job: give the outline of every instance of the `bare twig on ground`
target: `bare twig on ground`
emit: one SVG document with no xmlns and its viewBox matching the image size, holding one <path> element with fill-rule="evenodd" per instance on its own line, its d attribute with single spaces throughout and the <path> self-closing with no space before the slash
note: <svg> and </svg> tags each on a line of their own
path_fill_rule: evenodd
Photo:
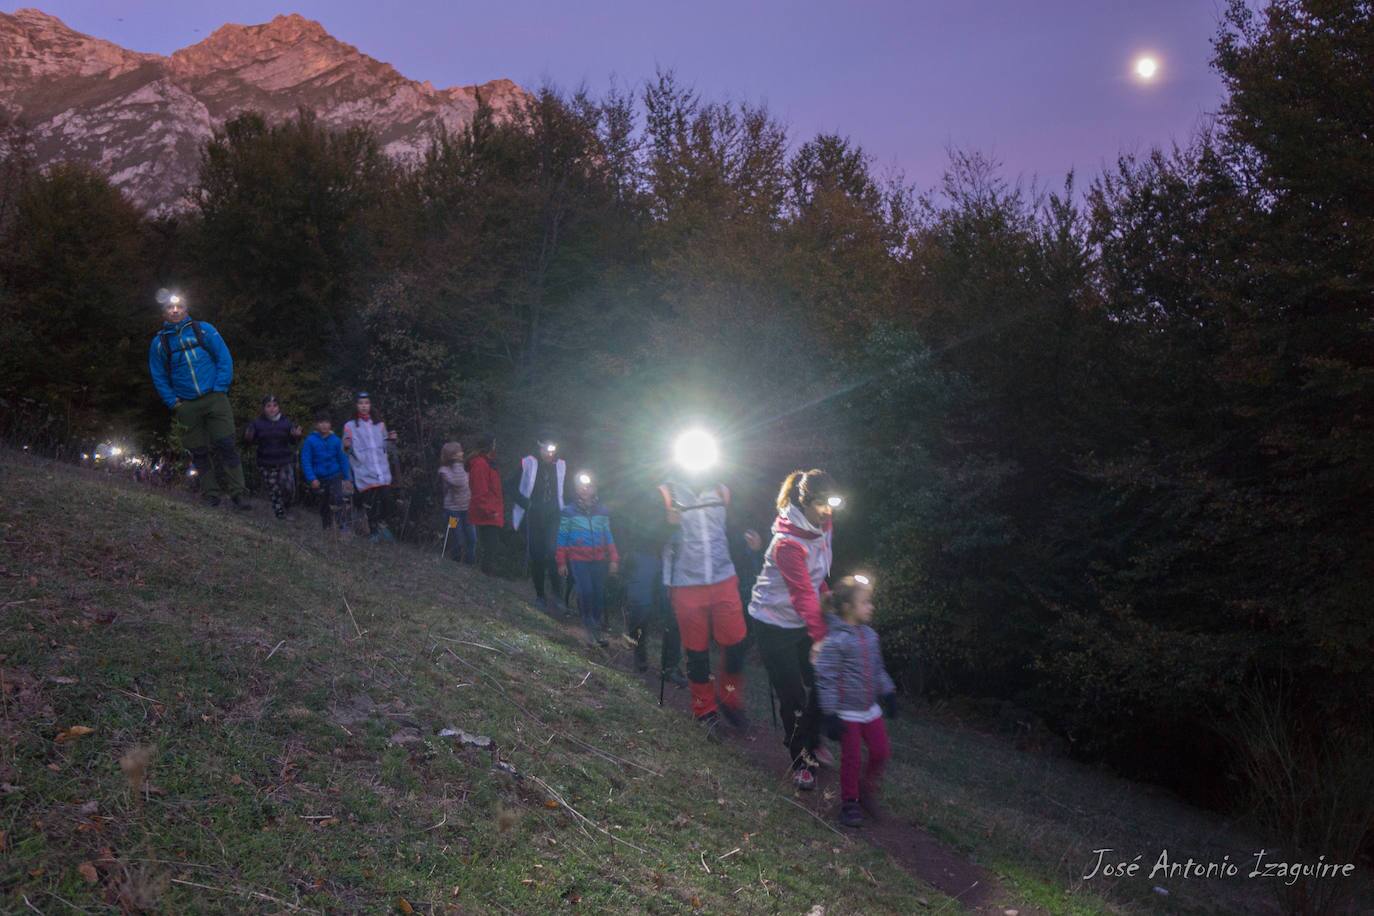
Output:
<svg viewBox="0 0 1374 916">
<path fill-rule="evenodd" d="M 557 802 L 583 824 L 590 826 L 610 839 L 634 849 L 644 855 L 650 854 L 647 850 L 612 834 L 579 812 L 572 806 L 546 782 L 538 777 L 531 774 L 526 774 L 528 778 L 539 785 Z"/>
<path fill-rule="evenodd" d="M 341 596 L 342 598 L 350 618 L 352 621 L 359 640 L 363 637 L 363 632 L 359 626 L 346 596 Z"/>
<path fill-rule="evenodd" d="M 444 650 L 470 669 L 488 678 L 489 683 L 496 688 L 500 695 L 534 722 L 562 739 L 585 749 L 611 762 L 636 768 L 661 779 L 662 774 L 650 768 L 610 753 L 550 726 L 509 695 L 497 679 L 484 670 L 468 661 L 446 646 Z"/>
<path fill-rule="evenodd" d="M 269 661 L 275 654 L 284 644 L 285 640 L 283 639 L 274 647 L 264 661 L 264 662 Z"/>
<path fill-rule="evenodd" d="M 173 883 L 226 894 L 231 894 L 271 902 L 294 911 L 301 911 L 301 907 L 297 905 L 273 896 L 244 888 L 223 888 L 211 886 L 176 878 L 169 879 Z"/>
<path fill-rule="evenodd" d="M 845 840 L 846 843 L 850 842 L 850 838 L 836 829 L 813 811 L 798 802 L 794 799 L 775 793 L 781 798 L 803 811 L 815 819 L 833 833 Z"/>
<path fill-rule="evenodd" d="M 952 904 L 979 885 L 981 881 L 974 881 L 967 889 L 952 897 L 931 915 L 934 916 L 946 909 Z"/>
<path fill-rule="evenodd" d="M 435 633 L 434 638 L 445 641 L 459 644 L 468 645 L 499 653 L 504 655 L 508 653 L 501 649 L 481 643 L 436 635 Z"/>
</svg>

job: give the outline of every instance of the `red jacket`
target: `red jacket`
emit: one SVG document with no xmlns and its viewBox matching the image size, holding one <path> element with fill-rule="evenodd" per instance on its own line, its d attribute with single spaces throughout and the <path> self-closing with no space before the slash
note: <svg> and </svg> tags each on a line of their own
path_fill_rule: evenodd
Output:
<svg viewBox="0 0 1374 916">
<path fill-rule="evenodd" d="M 475 526 L 485 526 L 502 527 L 504 523 L 504 507 L 501 481 L 489 458 L 485 455 L 478 455 L 469 460 L 466 465 L 469 476 L 469 484 L 471 493 L 468 521 Z"/>
</svg>

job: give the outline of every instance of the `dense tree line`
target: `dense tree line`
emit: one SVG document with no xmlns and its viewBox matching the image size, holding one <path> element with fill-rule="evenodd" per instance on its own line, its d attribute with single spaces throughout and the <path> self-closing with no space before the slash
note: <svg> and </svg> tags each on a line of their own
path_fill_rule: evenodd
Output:
<svg viewBox="0 0 1374 916">
<path fill-rule="evenodd" d="M 763 107 L 705 101 L 667 72 L 638 90 L 564 94 L 546 87 L 510 121 L 482 106 L 463 132 L 436 137 L 420 163 L 392 163 L 365 129 L 331 133 L 306 113 L 277 125 L 249 113 L 226 123 L 206 146 L 190 210 L 173 220 L 145 220 L 99 177 L 76 166 L 32 169 L 18 128 L 8 130 L 0 200 L 0 303 L 7 332 L 0 381 L 7 403 L 40 405 L 65 436 L 166 431 L 141 364 L 157 318 L 151 290 L 176 282 L 229 339 L 237 360 L 240 417 L 269 388 L 297 415 L 366 385 L 403 439 L 405 472 L 417 492 L 428 486 L 441 441 L 490 427 L 517 444 L 547 423 L 609 478 L 648 478 L 677 419 L 710 416 L 728 436 L 740 488 L 756 497 L 791 466 L 825 465 L 853 488 L 840 536 L 846 562 L 876 565 L 888 649 L 910 688 L 1008 699 L 1052 724 L 1079 751 L 1222 802 L 1244 762 L 1234 739 L 1252 704 L 1276 696 L 1293 708 L 1287 740 L 1318 755 L 1322 733 L 1365 754 L 1366 707 L 1374 681 L 1373 538 L 1368 507 L 1374 483 L 1374 83 L 1374 16 L 1365 2 L 1281 0 L 1257 15 L 1236 0 L 1214 44 L 1227 95 L 1213 126 L 1184 145 L 1126 157 L 1082 189 L 1071 175 L 1058 189 L 1009 183 L 985 157 L 955 153 L 942 186 L 923 194 L 876 175 L 861 146 L 834 134 L 797 142 Z"/>
</svg>

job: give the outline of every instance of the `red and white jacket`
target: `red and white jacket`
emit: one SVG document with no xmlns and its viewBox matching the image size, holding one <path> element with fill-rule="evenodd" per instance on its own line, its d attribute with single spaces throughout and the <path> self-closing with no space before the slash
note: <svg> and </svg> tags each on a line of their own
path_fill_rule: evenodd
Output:
<svg viewBox="0 0 1374 916">
<path fill-rule="evenodd" d="M 822 528 L 812 525 L 798 506 L 789 505 L 774 522 L 772 539 L 766 551 L 764 565 L 753 588 L 748 613 L 757 620 L 783 628 L 806 628 L 813 642 L 823 640 L 827 631 L 819 599 L 829 591 L 826 581 L 831 569 L 833 527 L 830 520 L 824 521 Z"/>
</svg>

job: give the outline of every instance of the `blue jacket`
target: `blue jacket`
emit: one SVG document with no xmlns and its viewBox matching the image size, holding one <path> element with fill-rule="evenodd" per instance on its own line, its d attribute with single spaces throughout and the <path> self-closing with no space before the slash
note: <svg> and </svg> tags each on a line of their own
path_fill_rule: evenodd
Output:
<svg viewBox="0 0 1374 916">
<path fill-rule="evenodd" d="M 352 480 L 349 462 L 342 448 L 342 440 L 331 432 L 327 438 L 322 436 L 317 432 L 312 432 L 305 440 L 300 453 L 301 463 L 307 482 L 312 482 L 318 479 L 329 479 L 341 475 L 344 480 Z"/>
<path fill-rule="evenodd" d="M 820 648 L 815 666 L 815 682 L 821 711 L 826 714 L 863 713 L 868 710 L 884 696 L 895 692 L 894 684 L 884 666 L 878 636 L 870 626 L 850 624 L 833 615 L 827 615 L 825 619 L 828 629 Z"/>
<path fill-rule="evenodd" d="M 156 391 L 167 407 L 172 408 L 178 400 L 190 401 L 212 392 L 227 392 L 233 378 L 233 363 L 227 346 L 215 328 L 207 322 L 197 322 L 204 340 L 202 349 L 189 317 L 174 325 L 167 322 L 151 341 L 149 353 L 149 368 Z M 168 374 L 168 352 L 172 371 Z"/>
</svg>

